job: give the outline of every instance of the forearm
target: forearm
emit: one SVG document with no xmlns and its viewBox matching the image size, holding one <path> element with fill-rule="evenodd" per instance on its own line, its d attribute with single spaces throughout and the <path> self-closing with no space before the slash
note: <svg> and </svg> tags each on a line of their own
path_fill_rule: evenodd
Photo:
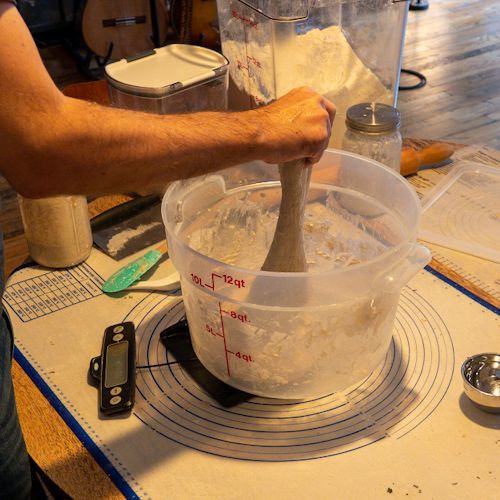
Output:
<svg viewBox="0 0 500 500">
<path fill-rule="evenodd" d="M 235 113 L 211 113 L 164 116 L 152 115 L 105 107 L 70 98 L 63 98 L 57 106 L 42 113 L 34 110 L 31 117 L 23 121 L 22 130 L 15 139 L 22 142 L 14 151 L 18 158 L 12 158 L 26 174 L 20 178 L 16 174 L 10 181 L 19 192 L 29 197 L 41 197 L 61 193 L 79 193 L 94 194 L 131 191 L 150 186 L 164 185 L 175 179 L 191 177 L 239 163 L 263 157 L 263 132 L 259 127 L 255 112 Z"/>
<path fill-rule="evenodd" d="M 240 113 L 208 113 L 162 116 L 104 107 L 64 96 L 55 86 L 44 67 L 27 28 L 13 5 L 0 0 L 0 75 L 10 75 L 0 79 L 0 170 L 18 192 L 29 197 L 42 197 L 66 193 L 95 194 L 137 190 L 165 184 L 175 179 L 186 178 L 256 159 L 278 163 L 303 157 L 312 163 L 318 160 L 327 145 L 335 112 L 334 104 L 308 89 L 296 89 L 270 105 L 257 110 Z"/>
<path fill-rule="evenodd" d="M 255 112 L 240 114 L 217 114 L 182 116 L 160 116 L 104 107 L 64 96 L 56 87 L 45 70 L 29 32 L 15 8 L 0 0 L 0 75 L 9 75 L 9 78 L 0 78 L 0 170 L 18 192 L 26 196 L 41 197 L 64 193 L 79 193 L 92 194 L 136 190 L 166 183 L 174 179 L 188 177 L 256 158 L 258 154 L 263 158 L 263 152 L 256 142 L 261 135 L 254 122 Z"/>
</svg>

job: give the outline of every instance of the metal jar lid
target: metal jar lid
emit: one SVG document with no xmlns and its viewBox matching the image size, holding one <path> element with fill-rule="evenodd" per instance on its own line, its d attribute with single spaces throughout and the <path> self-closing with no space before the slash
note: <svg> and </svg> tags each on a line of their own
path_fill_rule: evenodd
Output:
<svg viewBox="0 0 500 500">
<path fill-rule="evenodd" d="M 362 103 L 351 106 L 347 111 L 346 116 L 346 124 L 349 129 L 371 134 L 380 134 L 396 130 L 400 125 L 400 112 L 394 107 L 380 103 Z"/>
</svg>

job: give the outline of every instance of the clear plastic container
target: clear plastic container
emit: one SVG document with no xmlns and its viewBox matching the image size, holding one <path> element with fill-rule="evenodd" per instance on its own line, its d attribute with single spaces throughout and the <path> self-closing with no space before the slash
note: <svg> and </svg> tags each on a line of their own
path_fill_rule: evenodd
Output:
<svg viewBox="0 0 500 500">
<path fill-rule="evenodd" d="M 423 209 L 422 222 L 419 229 L 419 238 L 429 242 L 495 262 L 500 264 L 500 169 L 475 162 L 464 161 L 459 163 L 422 199 Z"/>
<path fill-rule="evenodd" d="M 297 86 L 306 85 L 332 100 L 337 108 L 337 117 L 334 124 L 331 145 L 340 148 L 345 129 L 345 112 L 352 104 L 362 102 L 378 102 L 392 105 L 396 104 L 404 34 L 409 2 L 388 0 L 297 0 L 293 1 L 235 0 L 217 0 L 220 30 L 223 52 L 230 62 L 230 78 L 229 107 L 236 109 L 245 109 L 267 103 Z"/>
<path fill-rule="evenodd" d="M 228 62 L 220 53 L 202 47 L 179 44 L 173 44 L 141 55 L 111 63 L 105 67 L 105 74 L 109 84 L 111 104 L 118 107 L 158 114 L 169 114 L 212 110 L 221 111 L 227 109 Z"/>
<path fill-rule="evenodd" d="M 53 268 L 61 268 L 73 266 L 82 262 L 89 256 L 93 243 L 88 210 L 87 200 L 85 196 L 61 196 L 39 199 L 31 199 L 20 196 L 18 197 L 28 248 L 31 256 L 38 264 Z"/>
<path fill-rule="evenodd" d="M 268 397 L 299 399 L 320 396 L 343 389 L 365 378 L 382 362 L 389 347 L 401 287 L 430 260 L 429 250 L 415 242 L 421 205 L 414 191 L 400 175 L 376 162 L 350 153 L 328 150 L 313 171 L 304 222 L 305 247 L 309 271 L 302 273 L 279 273 L 260 270 L 271 244 L 278 215 L 281 192 L 278 169 L 259 162 L 246 164 L 211 175 L 172 184 L 165 193 L 162 208 L 171 258 L 181 277 L 182 291 L 194 349 L 203 365 L 220 380 L 245 391 Z"/>
</svg>

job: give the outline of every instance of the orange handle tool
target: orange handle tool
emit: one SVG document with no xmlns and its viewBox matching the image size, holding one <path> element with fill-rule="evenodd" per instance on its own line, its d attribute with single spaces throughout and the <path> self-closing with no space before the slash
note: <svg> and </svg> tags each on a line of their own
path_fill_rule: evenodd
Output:
<svg viewBox="0 0 500 500">
<path fill-rule="evenodd" d="M 417 172 L 421 166 L 442 162 L 450 158 L 454 151 L 454 149 L 452 145 L 445 143 L 436 143 L 418 150 L 411 148 L 403 149 L 401 154 L 400 173 L 404 176 L 408 176 L 417 173 Z"/>
</svg>

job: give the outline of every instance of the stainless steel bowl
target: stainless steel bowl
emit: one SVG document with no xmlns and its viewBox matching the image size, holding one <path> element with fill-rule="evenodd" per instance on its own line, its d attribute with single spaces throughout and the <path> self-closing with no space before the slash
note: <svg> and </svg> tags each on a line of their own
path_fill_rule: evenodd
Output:
<svg viewBox="0 0 500 500">
<path fill-rule="evenodd" d="M 465 360 L 462 366 L 461 371 L 464 384 L 464 390 L 466 395 L 480 408 L 485 411 L 495 413 L 500 413 L 500 354 L 490 353 L 482 353 L 470 357 Z"/>
</svg>

